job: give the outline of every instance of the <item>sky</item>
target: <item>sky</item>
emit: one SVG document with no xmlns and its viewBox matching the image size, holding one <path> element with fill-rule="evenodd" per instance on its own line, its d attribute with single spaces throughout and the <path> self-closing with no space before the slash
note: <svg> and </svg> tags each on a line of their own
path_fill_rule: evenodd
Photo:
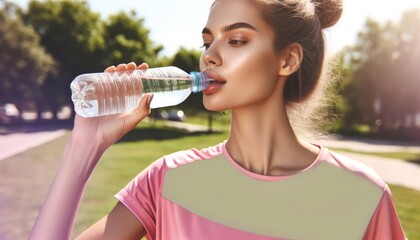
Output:
<svg viewBox="0 0 420 240">
<path fill-rule="evenodd" d="M 133 9 L 137 12 L 137 14 L 145 19 L 144 25 L 150 29 L 150 38 L 155 42 L 164 46 L 163 55 L 173 55 L 182 46 L 191 49 L 198 49 L 202 44 L 201 31 L 206 23 L 209 10 L 213 0 L 114 0 L 110 1 L 98 0 L 87 0 L 92 11 L 99 12 L 104 19 L 111 14 L 121 11 L 129 11 Z M 356 40 L 357 34 L 362 28 L 368 16 L 380 22 L 394 21 L 398 21 L 405 11 L 415 8 L 420 8 L 420 0 L 344 0 L 344 11 L 342 17 L 336 25 L 326 31 L 329 49 L 333 52 L 340 50 L 344 46 L 353 44 Z M 27 6 L 28 0 L 13 0 L 12 2 L 16 3 L 23 7 Z"/>
</svg>

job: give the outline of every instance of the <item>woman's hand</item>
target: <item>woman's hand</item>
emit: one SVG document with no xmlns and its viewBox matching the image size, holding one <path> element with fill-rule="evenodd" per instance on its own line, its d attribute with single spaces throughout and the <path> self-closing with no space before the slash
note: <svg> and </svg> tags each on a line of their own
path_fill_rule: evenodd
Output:
<svg viewBox="0 0 420 240">
<path fill-rule="evenodd" d="M 84 118 L 76 115 L 75 122 L 75 126 L 73 130 L 73 137 L 76 137 L 78 142 L 81 144 L 98 144 L 100 148 L 104 150 L 120 139 L 123 136 L 137 126 L 140 121 L 150 114 L 150 108 L 149 106 L 153 96 L 150 94 L 145 94 L 142 98 L 137 108 L 133 112 L 114 115 L 103 116 L 91 118 Z M 137 67 L 135 63 L 132 62 L 128 64 L 121 64 L 116 67 L 114 66 L 108 67 L 105 72 L 125 71 L 136 70 L 136 69 L 145 70 L 149 67 L 145 62 Z"/>
</svg>

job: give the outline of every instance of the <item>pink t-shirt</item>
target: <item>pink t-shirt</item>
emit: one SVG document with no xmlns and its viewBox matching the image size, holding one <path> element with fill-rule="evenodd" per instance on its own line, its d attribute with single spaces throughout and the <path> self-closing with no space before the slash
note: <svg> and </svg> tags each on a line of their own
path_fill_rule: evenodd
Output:
<svg viewBox="0 0 420 240">
<path fill-rule="evenodd" d="M 391 193 L 387 185 L 368 167 L 358 162 L 323 148 L 313 164 L 300 173 L 287 176 L 267 176 L 256 174 L 245 169 L 236 163 L 226 151 L 225 142 L 218 145 L 200 150 L 193 149 L 168 155 L 156 161 L 142 172 L 115 196 L 135 214 L 145 227 L 148 239 L 180 240 L 189 239 L 193 240 L 222 239 L 237 240 L 308 239 L 367 239 L 394 240 L 405 239 L 392 199 Z"/>
</svg>

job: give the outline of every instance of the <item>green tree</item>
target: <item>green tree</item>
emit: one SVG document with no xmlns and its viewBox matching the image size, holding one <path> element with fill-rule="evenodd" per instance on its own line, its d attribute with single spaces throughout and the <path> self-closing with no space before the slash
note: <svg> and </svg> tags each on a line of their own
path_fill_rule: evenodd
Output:
<svg viewBox="0 0 420 240">
<path fill-rule="evenodd" d="M 375 121 L 375 116 L 373 108 L 375 100 L 378 98 L 380 86 L 383 86 L 383 72 L 376 70 L 383 68 L 385 64 L 383 56 L 384 55 L 383 48 L 384 39 L 382 34 L 383 30 L 383 26 L 379 23 L 369 18 L 364 28 L 359 34 L 358 41 L 354 47 L 348 51 L 354 71 L 352 81 L 346 92 L 346 96 L 352 104 L 349 107 L 349 112 L 347 120 L 350 125 L 356 123 L 367 124 L 373 126 Z"/>
<path fill-rule="evenodd" d="M 54 63 L 52 58 L 44 49 L 41 45 L 39 37 L 33 29 L 24 25 L 17 13 L 20 9 L 16 5 L 6 2 L 0 10 L 0 98 L 0 102 L 14 102 L 22 110 L 24 104 L 29 102 L 38 101 L 40 97 L 40 87 L 44 82 L 47 75 L 53 71 L 54 67 Z"/>
<path fill-rule="evenodd" d="M 107 21 L 101 20 L 100 15 L 91 11 L 86 1 L 72 1 L 68 0 L 58 1 L 49 0 L 45 1 L 30 1 L 28 11 L 21 13 L 27 24 L 33 26 L 41 37 L 41 43 L 56 60 L 58 67 L 57 75 L 48 77 L 44 85 L 45 102 L 53 112 L 57 112 L 61 105 L 70 105 L 70 82 L 78 75 L 82 73 L 103 71 L 107 66 L 133 61 L 138 63 L 147 62 L 152 66 L 157 63 L 157 54 L 163 47 L 156 46 L 148 36 L 149 30 L 143 26 L 143 19 L 136 16 L 136 12 L 127 13 L 123 12 L 110 16 Z"/>
<path fill-rule="evenodd" d="M 420 98 L 417 92 L 420 81 L 420 77 L 415 70 L 420 58 L 420 31 L 417 26 L 420 21 L 420 10 L 414 10 L 404 14 L 400 22 L 395 23 L 389 22 L 383 25 L 369 18 L 364 28 L 359 34 L 358 42 L 346 54 L 346 58 L 350 59 L 351 81 L 344 93 L 349 103 L 349 110 L 346 119 L 347 125 L 358 124 L 366 124 L 381 133 L 392 132 L 404 133 L 406 129 L 418 127 L 415 120 L 420 112 L 418 103 Z"/>
<path fill-rule="evenodd" d="M 144 19 L 140 17 L 139 18 L 134 10 L 129 13 L 123 12 L 113 15 L 111 15 L 104 25 L 104 38 L 105 46 L 103 49 L 103 66 L 109 66 L 121 63 L 127 63 L 133 61 L 139 64 L 145 62 L 146 62 L 152 67 L 158 63 L 157 54 L 164 48 L 160 45 L 156 45 L 149 37 L 149 30 L 144 25 Z"/>
<path fill-rule="evenodd" d="M 46 1 L 31 1 L 28 6 L 28 10 L 21 13 L 22 17 L 27 25 L 32 26 L 41 37 L 41 43 L 54 58 L 57 65 L 57 74 L 48 76 L 43 86 L 44 97 L 43 103 L 56 115 L 61 105 L 71 105 L 70 90 L 69 85 L 75 76 L 85 72 L 102 70 L 102 63 L 96 59 L 95 55 L 100 49 L 104 47 L 103 35 L 103 29 L 99 14 L 93 13 L 85 1 L 72 1 L 68 0 L 58 1 L 48 0 Z"/>
<path fill-rule="evenodd" d="M 420 76 L 418 73 L 418 68 L 420 60 L 420 30 L 418 25 L 420 22 L 420 9 L 415 9 L 404 14 L 395 33 L 396 43 L 391 58 L 390 65 L 388 68 L 390 71 L 389 75 L 394 81 L 394 87 L 388 92 L 387 99 L 397 98 L 399 100 L 394 102 L 394 109 L 399 110 L 393 112 L 393 117 L 387 127 L 391 128 L 408 129 L 408 132 L 413 132 L 409 129 L 420 127 L 415 125 L 415 119 L 420 113 L 420 95 L 417 93 L 420 86 Z M 397 111 L 398 117 L 394 116 Z"/>
</svg>

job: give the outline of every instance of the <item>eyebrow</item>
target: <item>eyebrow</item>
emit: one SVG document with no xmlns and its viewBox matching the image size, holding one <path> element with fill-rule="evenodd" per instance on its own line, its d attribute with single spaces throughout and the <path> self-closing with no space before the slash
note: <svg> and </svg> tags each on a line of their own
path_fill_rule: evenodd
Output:
<svg viewBox="0 0 420 240">
<path fill-rule="evenodd" d="M 257 31 L 257 28 L 252 25 L 248 23 L 242 22 L 237 22 L 226 26 L 222 28 L 222 32 L 227 32 L 232 31 L 234 30 L 243 28 L 248 29 L 255 31 Z M 202 34 L 208 34 L 212 35 L 212 33 L 210 29 L 205 27 L 202 31 Z"/>
</svg>

